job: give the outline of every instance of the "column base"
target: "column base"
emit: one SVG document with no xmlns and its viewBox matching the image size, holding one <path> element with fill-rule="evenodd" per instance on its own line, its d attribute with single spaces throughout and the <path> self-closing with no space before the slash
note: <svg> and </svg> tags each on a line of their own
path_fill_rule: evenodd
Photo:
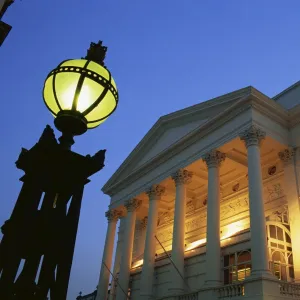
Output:
<svg viewBox="0 0 300 300">
<path fill-rule="evenodd" d="M 267 299 L 287 299 L 282 295 L 280 293 L 280 281 L 276 278 L 275 280 L 273 275 L 273 278 L 268 278 L 264 277 L 258 278 L 258 277 L 251 279 L 250 276 L 244 281 L 244 286 L 245 298 L 249 299 L 262 300 L 266 299 L 266 295 L 267 295 Z"/>
<path fill-rule="evenodd" d="M 252 272 L 251 270 L 251 275 L 247 278 L 244 280 L 251 280 L 256 278 L 260 278 L 263 279 L 261 278 L 272 279 L 276 279 L 277 281 L 277 277 L 272 274 L 270 270 L 253 270 Z"/>
</svg>

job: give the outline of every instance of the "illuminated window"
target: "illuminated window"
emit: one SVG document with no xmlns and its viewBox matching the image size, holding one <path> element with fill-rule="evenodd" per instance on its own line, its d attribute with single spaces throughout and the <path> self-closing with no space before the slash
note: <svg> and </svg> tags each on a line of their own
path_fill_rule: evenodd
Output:
<svg viewBox="0 0 300 300">
<path fill-rule="evenodd" d="M 237 282 L 242 281 L 247 277 L 250 276 L 251 270 L 251 253 L 249 248 L 248 250 L 237 252 L 224 256 L 224 284 L 229 284 Z"/>
<path fill-rule="evenodd" d="M 271 221 L 267 222 L 268 248 L 269 259 L 270 269 L 275 276 L 280 280 L 285 281 L 292 281 L 294 278 L 294 273 L 293 260 L 291 239 L 290 235 L 289 226 L 286 222 L 286 218 L 283 216 L 281 222 L 273 222 Z M 287 215 L 285 214 L 282 215 L 285 216 Z"/>
</svg>

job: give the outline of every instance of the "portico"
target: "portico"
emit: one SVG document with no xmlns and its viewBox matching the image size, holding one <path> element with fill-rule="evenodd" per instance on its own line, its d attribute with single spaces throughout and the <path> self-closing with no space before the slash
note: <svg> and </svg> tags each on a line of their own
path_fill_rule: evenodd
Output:
<svg viewBox="0 0 300 300">
<path fill-rule="evenodd" d="M 297 202 L 288 200 L 285 193 L 286 187 L 296 196 L 298 190 L 296 173 L 282 163 L 282 157 L 291 142 L 288 133 L 288 127 L 282 126 L 288 123 L 288 116 L 283 107 L 251 87 L 200 104 L 196 107 L 169 115 L 159 120 L 103 189 L 112 196 L 110 211 L 124 218 L 121 225 L 124 232 L 122 240 L 122 249 L 116 256 L 116 262 L 120 261 L 120 267 L 114 265 L 115 275 L 118 279 L 116 298 L 111 299 L 124 300 L 130 294 L 132 299 L 156 299 L 170 295 L 174 296 L 203 289 L 214 291 L 221 288 L 226 282 L 235 283 L 235 277 L 244 279 L 250 275 L 253 281 L 263 278 L 276 282 L 278 275 L 270 266 L 272 259 L 269 254 L 268 232 L 264 230 L 286 203 L 289 209 L 293 207 L 294 221 L 291 222 L 292 242 L 298 243 L 295 231 L 300 215 L 297 211 Z M 138 234 L 138 224 L 147 217 L 147 226 L 142 244 Z M 293 267 L 297 275 L 300 265 L 299 254 L 287 249 L 294 254 Z M 115 231 L 108 225 L 108 241 L 114 240 Z M 108 286 L 107 277 L 101 276 L 98 287 Z M 151 146 L 151 139 L 154 134 L 157 138 L 157 142 Z M 111 244 L 107 242 L 104 253 L 109 252 Z M 289 174 L 287 178 L 293 177 L 293 183 L 282 179 Z M 123 211 L 126 206 L 127 216 L 115 212 Z M 135 250 L 144 243 L 144 251 Z M 232 253 L 238 253 L 234 264 Z M 157 242 L 155 235 L 162 246 Z"/>
</svg>

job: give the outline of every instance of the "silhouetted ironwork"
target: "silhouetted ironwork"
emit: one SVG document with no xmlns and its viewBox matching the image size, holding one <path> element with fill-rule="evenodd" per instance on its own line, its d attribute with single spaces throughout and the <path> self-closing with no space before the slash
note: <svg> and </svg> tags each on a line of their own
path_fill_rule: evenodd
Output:
<svg viewBox="0 0 300 300">
<path fill-rule="evenodd" d="M 0 0 L 0 46 L 1 46 L 12 28 L 12 26 L 2 21 L 1 20 L 5 13 L 7 9 L 14 1 L 15 0 L 5 0 L 3 4 L 2 3 Z"/>
<path fill-rule="evenodd" d="M 0 7 L 0 21 L 7 10 L 10 5 L 15 1 L 13 0 L 5 0 L 5 1 L 2 7 Z"/>
<path fill-rule="evenodd" d="M 104 168 L 105 150 L 101 150 L 93 156 L 84 156 L 67 149 L 57 142 L 51 127 L 47 125 L 39 141 L 29 151 L 23 148 L 16 163 L 17 167 L 26 173 L 20 180 L 24 183 L 10 218 L 2 227 L 3 236 L 0 246 L 0 299 L 8 300 L 13 299 L 46 299 L 49 294 L 51 299 L 58 300 L 66 300 L 69 279 L 72 262 L 79 218 L 84 186 L 89 182 L 88 177 Z"/>
<path fill-rule="evenodd" d="M 95 62 L 105 67 L 104 61 L 106 56 L 107 48 L 107 47 L 102 45 L 102 43 L 104 42 L 100 41 L 97 43 L 92 42 L 90 45 L 90 47 L 87 51 L 87 55 L 86 55 L 85 59 L 94 61 Z"/>
<path fill-rule="evenodd" d="M 0 21 L 0 46 L 1 46 L 9 33 L 12 27 L 12 26 L 2 21 Z"/>
</svg>

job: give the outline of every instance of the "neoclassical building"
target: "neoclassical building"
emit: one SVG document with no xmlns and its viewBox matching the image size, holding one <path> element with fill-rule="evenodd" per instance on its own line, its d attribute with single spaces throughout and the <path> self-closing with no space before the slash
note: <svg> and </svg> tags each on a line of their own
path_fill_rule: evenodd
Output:
<svg viewBox="0 0 300 300">
<path fill-rule="evenodd" d="M 300 81 L 272 99 L 250 86 L 161 117 L 103 187 L 103 192 L 112 198 L 106 215 L 108 226 L 98 287 L 97 300 L 154 299 L 182 300 L 253 299 L 283 299 L 300 298 L 300 246 L 300 199 L 299 194 L 300 161 Z M 120 226 L 114 258 L 113 253 L 117 222 Z"/>
</svg>

